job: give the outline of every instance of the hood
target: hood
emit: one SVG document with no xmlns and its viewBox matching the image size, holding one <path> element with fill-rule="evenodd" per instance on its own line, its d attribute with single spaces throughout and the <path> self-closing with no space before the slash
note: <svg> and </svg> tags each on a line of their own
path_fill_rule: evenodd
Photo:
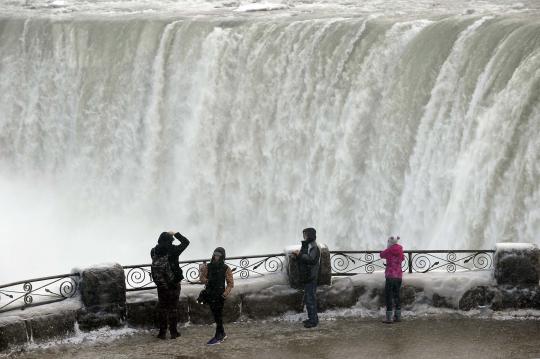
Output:
<svg viewBox="0 0 540 359">
<path fill-rule="evenodd" d="M 217 247 L 212 254 L 211 258 L 212 260 L 212 258 L 216 252 L 221 254 L 221 258 L 220 262 L 224 262 L 226 258 L 226 252 L 224 248 L 222 247 Z"/>
<path fill-rule="evenodd" d="M 174 236 L 167 232 L 162 232 L 159 237 L 158 240 L 158 244 L 172 243 L 174 240 Z"/>
<path fill-rule="evenodd" d="M 315 229 L 310 227 L 311 228 L 305 228 L 302 233 L 306 235 L 306 240 L 304 240 L 308 243 L 312 242 L 316 240 L 316 231 Z"/>
</svg>

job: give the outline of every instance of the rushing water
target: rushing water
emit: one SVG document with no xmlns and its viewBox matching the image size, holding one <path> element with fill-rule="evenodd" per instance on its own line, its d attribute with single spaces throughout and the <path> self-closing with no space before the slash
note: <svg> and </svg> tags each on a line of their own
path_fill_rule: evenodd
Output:
<svg viewBox="0 0 540 359">
<path fill-rule="evenodd" d="M 302 227 L 316 226 L 321 240 L 334 248 L 381 249 L 388 234 L 400 233 L 405 248 L 491 248 L 496 241 L 540 242 L 540 18 L 538 9 L 527 9 L 528 3 L 493 2 L 468 10 L 457 4 L 452 9 L 431 10 L 427 1 L 417 1 L 418 12 L 403 11 L 373 0 L 346 12 L 347 3 L 328 9 L 329 2 L 288 4 L 289 8 L 264 14 L 211 9 L 174 14 L 159 7 L 179 6 L 174 2 L 142 2 L 128 15 L 120 14 L 134 2 L 16 1 L 5 3 L 0 18 L 0 280 L 67 271 L 72 266 L 108 261 L 148 262 L 148 252 L 161 230 L 178 229 L 193 240 L 186 257 L 206 256 L 217 243 L 225 246 L 230 254 L 275 252 L 299 240 Z"/>
</svg>

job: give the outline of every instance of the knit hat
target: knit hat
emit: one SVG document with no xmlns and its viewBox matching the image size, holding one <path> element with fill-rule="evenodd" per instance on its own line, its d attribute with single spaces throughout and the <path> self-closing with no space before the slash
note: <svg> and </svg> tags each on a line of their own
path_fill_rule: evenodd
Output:
<svg viewBox="0 0 540 359">
<path fill-rule="evenodd" d="M 391 245 L 397 244 L 400 238 L 399 236 L 393 237 L 395 236 L 390 236 L 388 240 L 388 244 Z"/>
</svg>

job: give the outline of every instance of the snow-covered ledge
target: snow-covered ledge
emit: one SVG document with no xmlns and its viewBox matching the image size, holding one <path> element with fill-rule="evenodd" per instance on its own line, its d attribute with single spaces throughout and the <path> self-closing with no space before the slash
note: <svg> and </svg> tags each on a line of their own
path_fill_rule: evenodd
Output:
<svg viewBox="0 0 540 359">
<path fill-rule="evenodd" d="M 510 285 L 514 286 L 525 285 L 539 285 L 540 261 L 540 251 L 535 244 L 527 243 L 497 243 L 494 258 L 494 276 L 498 285 Z"/>
</svg>

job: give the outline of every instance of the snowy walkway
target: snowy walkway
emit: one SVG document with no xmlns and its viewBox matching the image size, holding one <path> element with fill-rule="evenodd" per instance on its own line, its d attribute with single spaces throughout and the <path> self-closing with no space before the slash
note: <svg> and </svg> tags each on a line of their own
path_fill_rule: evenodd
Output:
<svg viewBox="0 0 540 359">
<path fill-rule="evenodd" d="M 396 325 L 385 325 L 373 319 L 342 319 L 322 322 L 317 330 L 304 330 L 299 322 L 260 322 L 238 323 L 225 325 L 229 338 L 224 344 L 209 348 L 205 344 L 214 328 L 208 326 L 191 326 L 182 329 L 182 337 L 176 340 L 161 341 L 152 337 L 150 332 L 143 331 L 111 341 L 93 341 L 84 343 L 55 345 L 48 348 L 35 348 L 27 353 L 18 354 L 11 357 L 48 359 L 57 358 L 174 358 L 178 359 L 197 358 L 236 358 L 278 359 L 285 358 L 415 358 L 540 358 L 540 320 L 488 320 L 456 318 L 445 318 L 409 320 Z"/>
</svg>

